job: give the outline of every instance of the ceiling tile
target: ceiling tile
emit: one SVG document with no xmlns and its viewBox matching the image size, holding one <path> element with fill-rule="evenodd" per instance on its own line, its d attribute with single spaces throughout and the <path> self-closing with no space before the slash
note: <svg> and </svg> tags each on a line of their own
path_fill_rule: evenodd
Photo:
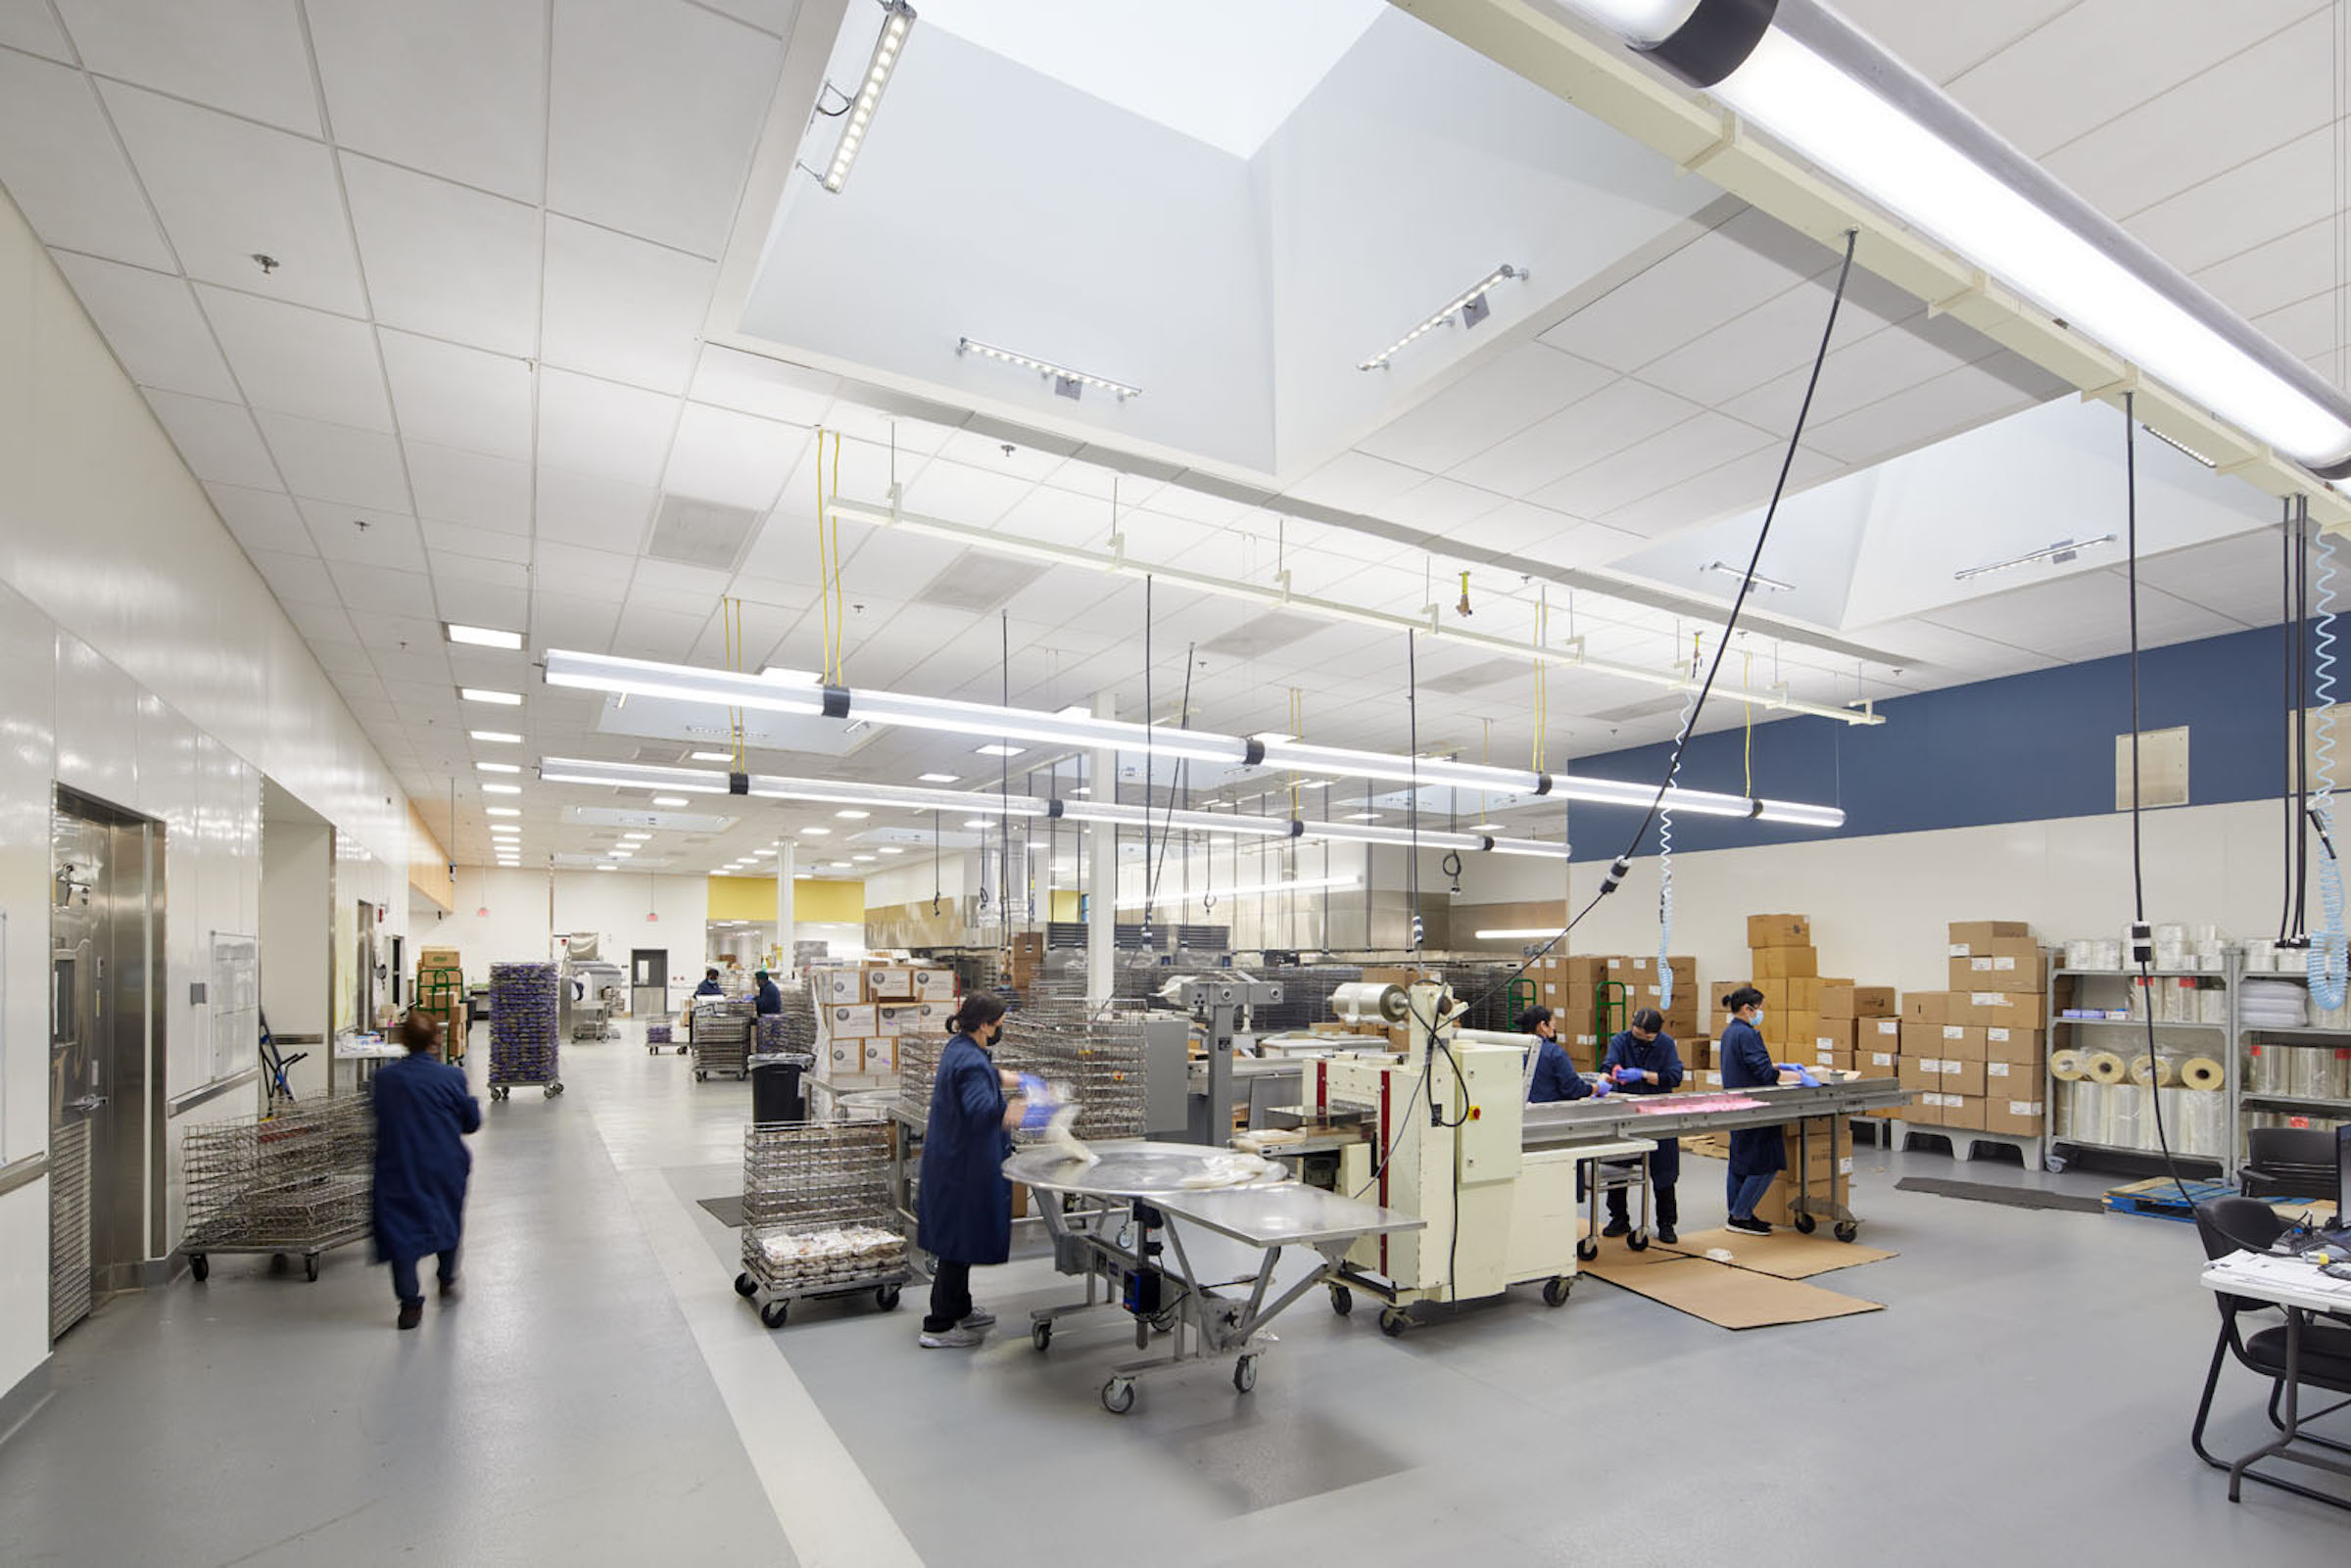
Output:
<svg viewBox="0 0 2351 1568">
<path fill-rule="evenodd" d="M 689 391 L 694 401 L 806 426 L 821 422 L 839 385 L 840 377 L 714 344 L 704 344 Z"/>
<path fill-rule="evenodd" d="M 371 0 L 307 0 L 312 40 L 337 140 L 346 147 L 536 205 L 543 190 L 547 13 L 543 0 L 406 0 L 394 7 Z"/>
<path fill-rule="evenodd" d="M 419 529 L 428 551 L 435 557 L 452 556 L 515 563 L 527 567 L 534 558 L 532 540 L 525 534 L 502 532 L 420 518 Z"/>
<path fill-rule="evenodd" d="M 1630 380 L 1620 381 L 1558 412 L 1455 467 L 1447 477 L 1511 496 L 1523 497 L 1593 461 L 1678 424 L 1698 411 L 1698 405 L 1662 390 Z"/>
<path fill-rule="evenodd" d="M 679 400 L 651 392 L 547 367 L 541 374 L 538 454 L 542 464 L 649 487 L 657 485 L 678 413 Z"/>
<path fill-rule="evenodd" d="M 1650 540 L 1767 502 L 1785 454 L 1784 444 L 1774 440 L 1751 454 L 1690 475 L 1669 486 L 1607 511 L 1605 522 Z M 1789 470 L 1792 495 L 1843 470 L 1846 465 L 1808 447 L 1799 450 Z"/>
<path fill-rule="evenodd" d="M 1445 471 L 1596 390 L 1613 378 L 1606 368 L 1539 342 L 1522 344 L 1484 363 L 1357 444 L 1360 451 L 1433 472 Z"/>
<path fill-rule="evenodd" d="M 545 467 L 538 470 L 537 526 L 540 539 L 634 555 L 641 548 L 647 537 L 657 493 L 650 488 Z"/>
<path fill-rule="evenodd" d="M 1343 451 L 1287 489 L 1283 494 L 1309 502 L 1359 512 L 1376 512 L 1382 503 L 1419 486 L 1428 476 L 1421 470 L 1354 451 Z"/>
<path fill-rule="evenodd" d="M 331 561 L 380 566 L 402 571 L 422 572 L 425 566 L 420 535 L 414 520 L 404 515 L 315 500 L 303 500 L 299 504 L 318 553 Z"/>
<path fill-rule="evenodd" d="M 764 512 L 777 502 L 778 492 L 811 439 L 802 428 L 689 402 L 681 417 L 662 486 L 671 495 L 691 497 Z"/>
<path fill-rule="evenodd" d="M 471 625 L 518 629 L 528 625 L 530 598 L 526 589 L 490 584 L 471 568 L 483 564 L 460 557 L 436 557 L 436 562 L 451 561 L 464 568 L 454 577 L 435 572 L 435 591 L 441 612 L 453 620 Z"/>
<path fill-rule="evenodd" d="M 2324 292 L 2338 281 L 2336 223 L 2332 218 L 2323 219 L 2239 253 L 2199 272 L 2194 280 L 2247 319 Z"/>
<path fill-rule="evenodd" d="M 296 603 L 285 606 L 286 614 L 308 641 L 314 646 L 323 642 L 357 642 L 358 635 L 348 613 L 341 605 Z"/>
<path fill-rule="evenodd" d="M 1600 517 L 1622 505 L 1766 446 L 1773 439 L 1751 425 L 1708 409 L 1655 436 L 1624 449 L 1527 498 L 1536 503 L 1583 517 Z"/>
<path fill-rule="evenodd" d="M 409 440 L 404 445 L 418 516 L 512 536 L 528 537 L 533 523 L 531 469 L 528 463 Z"/>
<path fill-rule="evenodd" d="M 159 270 L 179 270 L 131 170 L 106 121 L 88 79 L 74 70 L 0 49 L 0 182 L 46 245 L 86 252 Z"/>
<path fill-rule="evenodd" d="M 395 570 L 383 566 L 332 560 L 328 564 L 362 639 L 371 641 L 370 625 L 382 617 L 411 618 L 423 622 L 423 633 L 407 633 L 411 643 L 438 646 L 442 635 L 438 624 L 439 616 L 429 577 L 422 572 Z"/>
<path fill-rule="evenodd" d="M 436 590 L 445 592 L 455 586 L 469 583 L 479 586 L 518 591 L 526 591 L 530 583 L 530 571 L 526 563 L 457 553 L 432 552 L 427 557 Z M 500 626 L 511 617 L 489 621 L 474 621 L 471 617 L 456 616 L 452 618 L 477 625 Z"/>
<path fill-rule="evenodd" d="M 350 504 L 389 512 L 406 512 L 410 504 L 397 442 L 389 435 L 295 417 L 281 412 L 262 411 L 255 415 L 291 492 L 297 497 Z"/>
<path fill-rule="evenodd" d="M 331 154 L 319 143 L 125 86 L 103 82 L 100 89 L 185 271 L 192 277 L 353 316 L 363 315 L 365 304 Z M 279 263 L 266 273 L 251 258 L 265 253 Z"/>
<path fill-rule="evenodd" d="M 1369 509 L 1381 517 L 1416 528 L 1450 532 L 1504 504 L 1509 498 L 1445 478 L 1433 478 Z"/>
<path fill-rule="evenodd" d="M 143 394 L 196 478 L 264 490 L 278 489 L 280 481 L 267 450 L 255 430 L 253 415 L 244 405 L 151 389 Z"/>
<path fill-rule="evenodd" d="M 2193 274 L 2263 240 L 2326 218 L 2333 207 L 2332 137 L 2321 126 L 2185 189 L 2131 216 L 2126 227 L 2177 266 Z"/>
<path fill-rule="evenodd" d="M 1944 82 L 2030 33 L 2038 26 L 2076 4 L 2079 0 L 1981 0 L 1940 15 L 1917 6 L 1914 0 L 1844 0 L 1840 10 L 1911 67 L 1939 82 Z"/>
<path fill-rule="evenodd" d="M 305 553 L 290 553 L 267 550 L 249 550 L 248 555 L 282 604 L 311 603 L 340 604 L 340 595 L 324 562 L 307 548 Z"/>
<path fill-rule="evenodd" d="M 314 88 L 295 0 L 212 0 L 195 7 L 174 0 L 56 0 L 86 70 L 313 137 L 321 134 Z"/>
<path fill-rule="evenodd" d="M 688 658 L 709 616 L 707 611 L 696 613 L 648 608 L 632 608 L 623 618 L 613 638 L 611 651 L 621 657 L 680 661 Z"/>
<path fill-rule="evenodd" d="M 2004 352 L 1983 365 L 1962 366 L 1840 417 L 1808 427 L 1803 444 L 1847 463 L 1876 462 L 2054 396 L 2052 378 L 2035 369 L 2022 376 L 2016 372 L 2029 367 Z"/>
<path fill-rule="evenodd" d="M 72 48 L 46 0 L 0 0 L 0 46 L 39 55 L 49 60 L 72 64 L 74 58 Z"/>
<path fill-rule="evenodd" d="M 710 261 L 552 214 L 547 223 L 543 356 L 549 363 L 665 392 L 685 392 L 696 369 L 699 340 L 717 269 Z"/>
<path fill-rule="evenodd" d="M 129 376 L 140 385 L 224 401 L 241 401 L 240 394 L 184 279 L 91 257 L 60 252 L 54 259 Z"/>
<path fill-rule="evenodd" d="M 364 322 L 212 285 L 198 284 L 195 292 L 247 399 L 255 408 L 301 414 L 339 425 L 388 432 L 393 428 L 372 331 Z"/>
<path fill-rule="evenodd" d="M 532 644 L 538 647 L 558 647 L 597 652 L 608 652 L 619 615 L 620 595 L 614 595 L 609 601 L 548 591 L 543 578 L 532 597 Z"/>
<path fill-rule="evenodd" d="M 740 188 L 777 79 L 783 50 L 776 39 L 676 0 L 555 0 L 548 204 L 552 209 L 702 256 L 716 258 L 733 223 Z"/>
<path fill-rule="evenodd" d="M 291 499 L 280 491 L 252 489 L 230 484 L 209 483 L 204 487 L 224 523 L 249 552 L 256 549 L 310 551 L 315 546 Z"/>
<path fill-rule="evenodd" d="M 977 526 L 990 526 L 1034 487 L 1031 481 L 990 472 L 971 465 L 940 458 L 932 460 L 905 488 L 904 506 L 907 510 Z"/>
<path fill-rule="evenodd" d="M 535 550 L 534 583 L 540 590 L 583 600 L 607 601 L 616 606 L 626 598 L 637 564 L 636 556 L 542 540 Z"/>
<path fill-rule="evenodd" d="M 1830 258 L 1810 241 L 1803 265 L 1793 265 L 1780 253 L 1784 228 L 1775 234 L 1751 224 L 1736 228 L 1728 222 L 1674 252 L 1540 335 L 1545 344 L 1621 370 L 1631 370 L 1777 296 L 1829 263 Z"/>
<path fill-rule="evenodd" d="M 540 290 L 541 217 L 533 208 L 346 153 L 342 164 L 369 296 L 378 322 L 523 357 L 536 354 Z"/>
<path fill-rule="evenodd" d="M 379 336 L 404 438 L 523 461 L 530 459 L 533 446 L 532 375 L 525 360 L 385 329 Z"/>
</svg>

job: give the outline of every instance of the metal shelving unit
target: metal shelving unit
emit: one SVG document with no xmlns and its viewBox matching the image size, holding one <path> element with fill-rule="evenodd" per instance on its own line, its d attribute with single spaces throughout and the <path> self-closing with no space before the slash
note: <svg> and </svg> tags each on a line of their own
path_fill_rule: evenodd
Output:
<svg viewBox="0 0 2351 1568">
<path fill-rule="evenodd" d="M 2351 1120 L 2351 1096 L 2299 1094 L 2247 1087 L 2240 1092 L 2231 1119 L 2240 1150 L 2244 1145 L 2246 1117 L 2253 1115 L 2315 1116 L 2336 1120 Z M 2351 1050 L 2351 1029 L 2315 1026 L 2243 1026 L 2241 1022 L 2234 1035 L 2236 1061 L 2231 1066 L 2241 1072 L 2253 1047 L 2272 1047 L 2293 1050 Z M 2307 975 L 2291 972 L 2259 972 L 2258 977 L 2291 981 L 2307 988 Z"/>
<path fill-rule="evenodd" d="M 2052 1170 L 2063 1169 L 2067 1158 L 2059 1149 L 2145 1158 L 2157 1150 L 2091 1141 L 2071 1135 L 2072 1084 L 2056 1079 L 2048 1067 L 2051 1059 L 2064 1045 L 2060 1031 L 2072 1029 L 2128 1029 L 2143 1037 L 2150 1022 L 2145 1019 L 2069 1019 L 2060 1016 L 2061 994 L 2069 1005 L 2075 983 L 2086 980 L 2131 983 L 2141 977 L 2136 970 L 2086 970 L 2055 968 L 2050 971 L 2042 1057 L 2047 1128 L 2043 1143 L 2043 1165 Z M 2148 979 L 2221 979 L 2228 997 L 2226 1022 L 2152 1021 L 2157 1035 L 2201 1032 L 2219 1036 L 2226 1074 L 2223 1115 L 2224 1142 L 2221 1156 L 2174 1154 L 2180 1164 L 2213 1167 L 2224 1172 L 2235 1168 L 2241 1138 L 2239 1097 L 2243 1037 L 2238 1019 L 2241 968 L 2240 951 L 2231 946 L 2222 971 L 2149 971 Z M 2058 1134 L 2060 1086 L 2067 1094 L 2069 1135 Z"/>
</svg>

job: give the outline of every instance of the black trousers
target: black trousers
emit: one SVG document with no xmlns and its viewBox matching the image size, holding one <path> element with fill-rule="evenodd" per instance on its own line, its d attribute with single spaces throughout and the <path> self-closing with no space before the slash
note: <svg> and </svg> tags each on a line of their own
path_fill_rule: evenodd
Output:
<svg viewBox="0 0 2351 1568">
<path fill-rule="evenodd" d="M 970 1291 L 970 1263 L 939 1259 L 935 1261 L 929 1312 L 923 1323 L 924 1332 L 938 1333 L 952 1328 L 973 1310 L 973 1302 Z"/>
<path fill-rule="evenodd" d="M 1659 1226 L 1678 1227 L 1678 1199 L 1676 1188 L 1680 1165 L 1678 1140 L 1659 1140 L 1658 1148 L 1648 1157 L 1652 1188 L 1655 1220 Z M 1630 1223 L 1628 1194 L 1619 1188 L 1605 1195 L 1610 1220 Z"/>
</svg>

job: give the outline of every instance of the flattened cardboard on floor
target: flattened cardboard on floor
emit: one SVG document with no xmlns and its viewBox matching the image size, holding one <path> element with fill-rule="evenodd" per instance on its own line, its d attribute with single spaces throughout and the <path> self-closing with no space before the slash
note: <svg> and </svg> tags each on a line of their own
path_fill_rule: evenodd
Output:
<svg viewBox="0 0 2351 1568">
<path fill-rule="evenodd" d="M 1653 1262 L 1651 1254 L 1631 1255 L 1635 1261 L 1621 1261 L 1607 1257 L 1584 1267 L 1584 1272 L 1727 1329 L 1735 1330 L 1821 1320 L 1881 1310 L 1884 1305 L 1843 1295 L 1818 1287 L 1699 1258 L 1669 1256 Z"/>
<path fill-rule="evenodd" d="M 1683 1234 L 1669 1252 L 1700 1258 L 1712 1249 L 1724 1249 L 1733 1255 L 1732 1265 L 1789 1280 L 1799 1280 L 1846 1267 L 1889 1259 L 1898 1255 L 1855 1243 L 1839 1243 L 1823 1231 L 1807 1236 L 1789 1230 L 1777 1230 L 1769 1237 L 1750 1236 L 1724 1228 Z"/>
</svg>

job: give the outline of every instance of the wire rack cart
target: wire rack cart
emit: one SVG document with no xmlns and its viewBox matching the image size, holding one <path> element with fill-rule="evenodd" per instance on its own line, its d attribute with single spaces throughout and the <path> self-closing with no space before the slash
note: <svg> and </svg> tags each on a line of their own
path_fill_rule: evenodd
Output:
<svg viewBox="0 0 2351 1568">
<path fill-rule="evenodd" d="M 242 1118 L 189 1128 L 180 1151 L 189 1212 L 184 1248 L 194 1279 L 205 1281 L 213 1254 L 261 1253 L 303 1257 L 306 1278 L 315 1281 L 322 1253 L 370 1234 L 374 1123 L 371 1100 L 357 1093 L 299 1104 L 267 1118 Z"/>
<path fill-rule="evenodd" d="M 559 989 L 563 982 L 553 962 L 492 964 L 490 971 L 492 1000 L 491 1050 L 488 1079 L 493 1100 L 508 1100 L 512 1086 L 540 1086 L 548 1099 L 563 1092 L 558 1072 Z"/>
<path fill-rule="evenodd" d="M 881 1309 L 894 1309 L 909 1274 L 906 1242 L 893 1223 L 890 1196 L 891 1128 L 886 1119 L 761 1123 L 746 1127 L 744 1142 L 743 1269 L 734 1282 L 738 1293 L 754 1304 L 766 1327 L 781 1327 L 793 1300 L 870 1292 Z"/>
<path fill-rule="evenodd" d="M 695 1008 L 692 1028 L 695 1077 L 698 1082 L 714 1072 L 734 1074 L 738 1079 L 746 1079 L 755 1004 L 749 996 L 706 999 Z"/>
</svg>

